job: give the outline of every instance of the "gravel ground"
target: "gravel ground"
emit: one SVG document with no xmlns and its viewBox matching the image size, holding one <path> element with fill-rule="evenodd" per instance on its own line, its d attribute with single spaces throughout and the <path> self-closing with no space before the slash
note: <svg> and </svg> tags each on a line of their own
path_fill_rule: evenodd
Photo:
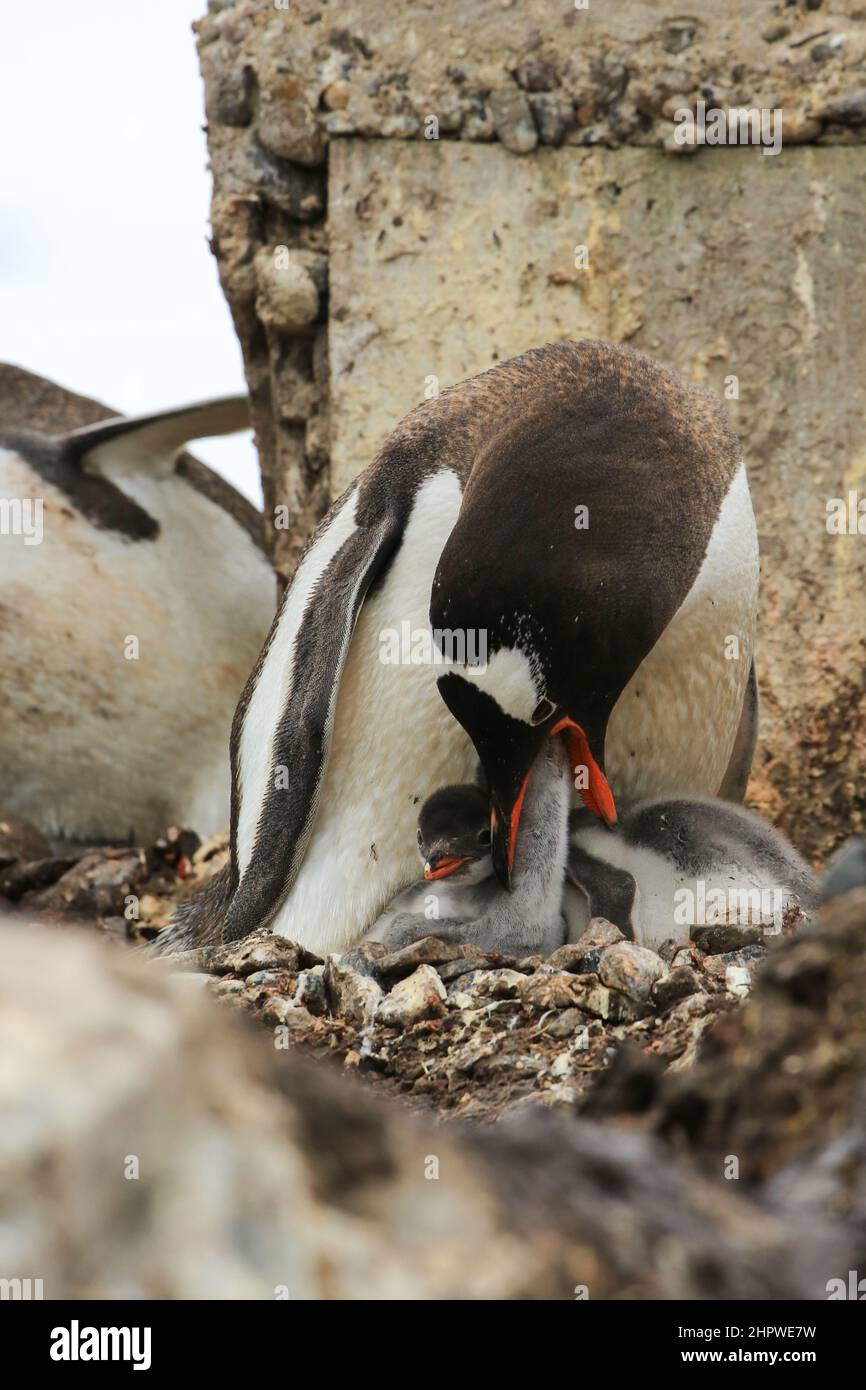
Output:
<svg viewBox="0 0 866 1390">
<path fill-rule="evenodd" d="M 359 1075 L 374 1089 L 400 1096 L 413 1109 L 432 1109 L 444 1117 L 492 1121 L 512 1109 L 537 1104 L 549 1107 L 578 1105 L 624 1043 L 676 1073 L 692 1066 L 700 1040 L 748 995 L 755 972 L 791 930 L 769 938 L 748 927 L 700 928 L 687 946 L 668 945 L 659 954 L 626 941 L 612 924 L 595 918 L 580 941 L 560 948 L 549 957 L 512 958 L 428 938 L 392 954 L 376 942 L 324 960 L 295 943 L 260 930 L 240 943 L 152 959 L 153 970 L 182 971 L 191 988 L 204 989 L 272 1032 L 275 1048 L 295 1047 Z M 0 891 L 8 913 L 59 926 L 73 921 L 117 945 L 143 950 L 168 921 L 175 905 L 221 867 L 228 852 L 225 836 L 201 843 L 192 831 L 172 829 L 152 847 L 85 847 L 55 855 L 32 829 L 6 819 L 0 827 Z"/>
</svg>

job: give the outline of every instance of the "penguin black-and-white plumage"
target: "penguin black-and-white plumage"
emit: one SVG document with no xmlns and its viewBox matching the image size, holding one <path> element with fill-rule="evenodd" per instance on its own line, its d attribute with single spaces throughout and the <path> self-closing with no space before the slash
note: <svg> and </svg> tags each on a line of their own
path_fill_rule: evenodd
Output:
<svg viewBox="0 0 866 1390">
<path fill-rule="evenodd" d="M 568 849 L 568 820 L 571 797 L 571 785 L 565 747 L 558 739 L 548 739 L 533 765 L 527 785 L 510 891 L 494 875 L 488 849 L 481 858 L 478 845 L 489 843 L 489 812 L 486 796 L 471 784 L 443 789 L 424 804 L 419 821 L 419 848 L 425 857 L 425 879 L 398 895 L 374 925 L 367 939 L 380 941 L 393 951 L 427 935 L 474 945 L 481 951 L 495 951 L 520 957 L 535 954 L 548 955 L 565 941 L 566 925 L 562 908 Z"/>
<path fill-rule="evenodd" d="M 593 822 L 582 810 L 574 814 L 570 836 L 569 877 L 574 887 L 565 889 L 565 905 L 570 939 L 576 940 L 594 915 L 607 918 L 640 944 L 656 948 L 668 940 L 688 940 L 694 927 L 729 921 L 777 934 L 792 919 L 792 907 L 807 916 L 817 904 L 817 884 L 809 866 L 782 835 L 757 815 L 733 803 L 713 798 L 662 798 L 642 801 L 622 813 L 613 832 Z"/>
<path fill-rule="evenodd" d="M 220 879 L 179 914 L 167 937 L 171 945 L 235 938 L 265 924 L 321 952 L 349 948 L 415 874 L 415 809 L 440 785 L 470 778 L 478 750 L 496 814 L 492 855 L 498 877 L 508 883 L 528 771 L 552 730 L 566 734 L 582 797 L 612 821 L 617 799 L 680 791 L 710 794 L 742 782 L 750 747 L 748 702 L 758 577 L 756 530 L 741 452 L 720 400 L 645 356 L 603 343 L 581 342 L 539 347 L 448 390 L 406 416 L 372 463 L 333 506 L 305 552 L 238 708 L 232 733 L 232 859 Z M 432 632 L 440 650 L 452 631 L 468 643 L 452 665 L 380 660 L 383 632 Z M 470 633 L 484 634 L 486 661 L 467 660 Z"/>
<path fill-rule="evenodd" d="M 0 537 L 0 693 L 5 710 L 0 736 L 0 803 L 6 813 L 30 818 L 47 834 L 61 840 L 151 839 L 171 824 L 189 824 L 205 835 L 221 829 L 229 817 L 230 779 L 225 747 L 237 698 L 274 613 L 277 587 L 261 542 L 261 514 L 219 476 L 182 450 L 189 439 L 238 431 L 249 425 L 246 397 L 231 397 L 132 419 L 114 416 L 104 408 L 19 368 L 0 365 L 0 492 L 9 521 Z M 41 505 L 41 537 L 29 539 L 10 520 L 30 515 L 37 500 Z"/>
</svg>

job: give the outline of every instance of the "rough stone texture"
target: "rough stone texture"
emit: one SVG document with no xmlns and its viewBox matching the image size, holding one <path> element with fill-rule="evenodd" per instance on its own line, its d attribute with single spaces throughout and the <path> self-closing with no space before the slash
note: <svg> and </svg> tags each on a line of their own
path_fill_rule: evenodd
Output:
<svg viewBox="0 0 866 1390">
<path fill-rule="evenodd" d="M 208 1000 L 196 975 L 181 977 L 67 932 L 4 926 L 0 984 L 0 1263 L 7 1277 L 42 1277 L 47 1298 L 574 1298 L 577 1285 L 591 1298 L 826 1298 L 829 1281 L 861 1266 L 866 1250 L 866 1155 L 862 1109 L 866 1074 L 866 889 L 830 906 L 819 927 L 778 946 L 749 1005 L 718 1016 L 697 1066 L 673 1076 L 646 1047 L 624 1048 L 575 1116 L 526 1110 L 489 1128 L 433 1127 L 300 1057 L 291 1039 L 316 1021 L 275 993 L 268 1004 L 276 1046 L 268 1047 Z M 476 1021 L 472 1086 L 494 1093 L 505 1077 L 534 1069 L 519 1029 L 505 1025 L 508 1053 L 495 1056 Z M 561 1085 L 582 1055 L 585 1034 L 574 1009 L 564 1011 L 551 1077 Z M 439 1026 L 436 1019 L 416 1023 L 407 1036 Z M 236 996 L 262 984 L 235 980 Z"/>
<path fill-rule="evenodd" d="M 609 946 L 600 955 L 599 974 L 604 984 L 623 993 L 633 1002 L 641 1004 L 648 1002 L 653 987 L 665 972 L 663 963 L 655 952 L 627 941 Z"/>
<path fill-rule="evenodd" d="M 683 964 L 675 967 L 655 981 L 651 990 L 651 998 L 656 1007 L 663 1010 L 672 1006 L 688 996 L 697 993 L 700 988 L 700 978 L 697 972 L 688 965 Z"/>
<path fill-rule="evenodd" d="M 0 870 L 15 863 L 32 861 L 50 856 L 51 852 L 50 845 L 43 834 L 30 822 L 21 818 L 2 816 L 0 820 Z"/>
<path fill-rule="evenodd" d="M 132 849 L 111 851 L 97 850 L 85 854 L 52 885 L 36 896 L 32 906 L 54 912 L 68 912 L 74 914 L 91 911 L 101 914 L 122 914 L 128 897 L 135 892 L 145 877 L 146 867 L 144 854 L 140 851 Z"/>
<path fill-rule="evenodd" d="M 793 1163 L 802 1178 L 817 1153 L 826 1152 L 819 1170 L 812 1172 L 812 1194 L 850 1223 L 859 1222 L 859 1239 L 866 1249 L 866 1171 L 864 1167 L 864 1105 L 866 1073 L 866 889 L 859 889 L 832 903 L 815 927 L 791 938 L 768 958 L 749 1001 L 743 1008 L 729 1011 L 708 1036 L 698 1069 L 662 1079 L 651 1101 L 645 1091 L 643 1110 L 647 1127 L 689 1147 L 709 1169 L 719 1168 L 726 1153 L 739 1156 L 740 1175 L 749 1185 L 775 1178 Z"/>
<path fill-rule="evenodd" d="M 330 956 L 326 966 L 325 981 L 326 991 L 335 1011 L 345 1017 L 358 1028 L 363 1029 L 371 1024 L 383 999 L 382 987 L 368 975 L 359 974 L 341 962 L 338 956 Z"/>
<path fill-rule="evenodd" d="M 446 1012 L 445 1001 L 446 991 L 436 971 L 430 965 L 421 965 L 409 976 L 397 983 L 379 1006 L 377 1016 L 384 1025 L 405 1028 L 425 1018 L 441 1018 Z"/>
<path fill-rule="evenodd" d="M 45 1298 L 322 1298 L 502 1296 L 546 1278 L 543 1243 L 532 1256 L 523 1239 L 509 1235 L 478 1159 L 461 1156 L 453 1141 L 410 1127 L 401 1116 L 372 1110 L 349 1089 L 338 1088 L 333 1106 L 329 1078 L 254 1042 L 190 987 L 76 938 L 7 929 L 4 938 L 0 1043 L 4 1057 L 16 1060 L 0 1075 L 0 1205 L 0 1264 L 6 1277 L 43 1277 Z M 425 1178 L 425 1158 L 432 1152 L 443 1167 L 441 1183 Z M 480 1267 L 476 1255 L 482 1247 L 497 1257 Z M 38 981 L 38 989 L 21 990 L 25 978 Z M 128 1177 L 131 1158 L 138 1162 L 138 1176 Z"/>
<path fill-rule="evenodd" d="M 357 0 L 294 0 L 283 10 L 251 0 L 211 0 L 209 15 L 197 24 L 203 73 L 210 93 L 208 116 L 229 126 L 248 124 L 273 153 L 309 166 L 322 160 L 328 137 L 350 135 L 416 140 L 428 139 L 430 117 L 438 119 L 440 137 L 487 141 L 498 131 L 488 120 L 488 108 L 517 95 L 555 92 L 574 112 L 573 143 L 661 145 L 670 131 L 672 110 L 703 98 L 718 105 L 783 107 L 794 129 L 813 119 L 816 139 L 842 139 L 863 122 L 853 95 L 861 88 L 866 39 L 859 0 L 841 0 L 830 11 L 768 0 L 738 0 L 724 7 L 700 6 L 696 15 L 671 17 L 671 7 L 659 0 L 623 0 L 615 6 L 591 3 L 584 10 L 529 0 L 516 4 L 499 0 L 411 0 L 392 11 Z"/>
<path fill-rule="evenodd" d="M 601 982 L 598 962 L 584 973 L 575 974 L 573 948 L 563 948 L 545 961 L 538 957 L 519 960 L 429 938 L 390 955 L 377 942 L 311 966 L 311 954 L 263 928 L 238 945 L 198 950 L 157 958 L 156 968 L 211 974 L 211 992 L 271 1027 L 286 1029 L 293 1042 L 321 1060 L 330 1059 L 360 1073 L 373 1088 L 398 1097 L 415 1109 L 434 1110 L 443 1118 L 491 1121 L 523 1106 L 571 1107 L 587 1092 L 619 1044 L 634 1043 L 672 1070 L 691 1066 L 701 1037 L 735 1002 L 726 977 L 731 957 L 706 956 L 695 947 L 688 952 L 691 964 L 667 973 L 664 962 L 652 953 L 623 942 L 640 963 L 645 977 L 672 988 L 650 991 L 628 972 L 620 972 L 621 989 Z M 617 930 L 597 919 L 594 936 Z M 749 970 L 762 964 L 763 948 L 756 948 Z"/>
<path fill-rule="evenodd" d="M 278 264 L 272 248 L 263 248 L 256 255 L 255 266 L 258 289 L 256 309 L 260 321 L 267 326 L 286 332 L 300 332 L 314 323 L 319 311 L 319 296 L 313 279 L 303 262 L 301 252 L 286 253 L 284 265 Z"/>
<path fill-rule="evenodd" d="M 602 952 L 608 946 L 624 940 L 624 936 L 620 929 L 605 919 L 598 917 L 590 920 L 586 929 L 576 942 L 567 944 L 553 953 L 549 962 L 558 968 L 583 973 L 590 971 L 598 971 Z"/>
</svg>

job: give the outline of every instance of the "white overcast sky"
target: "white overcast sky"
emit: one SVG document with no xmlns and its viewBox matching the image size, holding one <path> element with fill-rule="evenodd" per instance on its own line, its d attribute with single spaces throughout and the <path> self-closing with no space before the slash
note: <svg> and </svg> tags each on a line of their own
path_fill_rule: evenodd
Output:
<svg viewBox="0 0 866 1390">
<path fill-rule="evenodd" d="M 0 357 L 131 414 L 245 389 L 240 351 L 208 246 L 210 179 L 206 166 L 202 85 L 191 23 L 206 10 L 206 0 L 152 0 L 134 6 L 123 0 L 9 0 L 2 4 L 0 88 Z M 194 451 L 261 505 L 258 465 L 250 437 L 235 436 L 196 445 Z"/>
</svg>

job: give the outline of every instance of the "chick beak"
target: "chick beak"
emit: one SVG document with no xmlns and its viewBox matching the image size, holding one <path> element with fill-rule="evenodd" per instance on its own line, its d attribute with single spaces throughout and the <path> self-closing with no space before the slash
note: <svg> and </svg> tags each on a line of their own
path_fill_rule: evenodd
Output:
<svg viewBox="0 0 866 1390">
<path fill-rule="evenodd" d="M 424 868 L 424 879 L 430 881 L 443 879 L 451 875 L 474 857 L 468 854 L 455 856 L 439 851 L 433 851 L 425 863 Z"/>
</svg>

